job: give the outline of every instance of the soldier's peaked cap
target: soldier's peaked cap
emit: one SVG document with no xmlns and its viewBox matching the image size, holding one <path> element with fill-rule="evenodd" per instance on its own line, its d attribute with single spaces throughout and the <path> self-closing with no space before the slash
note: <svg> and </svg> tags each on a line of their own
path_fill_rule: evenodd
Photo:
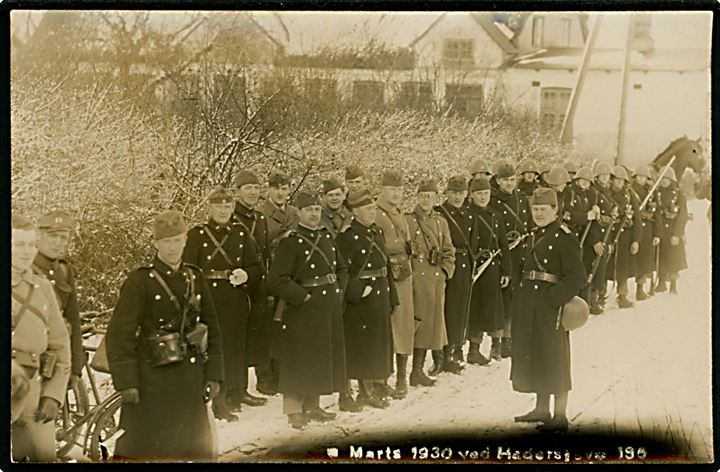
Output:
<svg viewBox="0 0 720 472">
<path fill-rule="evenodd" d="M 451 191 L 460 192 L 468 190 L 468 184 L 466 178 L 462 176 L 453 176 L 449 178 L 446 189 L 447 191 Z"/>
<path fill-rule="evenodd" d="M 173 210 L 169 210 L 157 215 L 154 221 L 154 239 L 157 240 L 175 236 L 187 232 L 187 227 L 182 215 L 180 212 Z"/>
<path fill-rule="evenodd" d="M 323 192 L 326 194 L 336 189 L 343 187 L 343 184 L 339 178 L 335 177 L 330 177 L 330 178 L 323 180 Z"/>
<path fill-rule="evenodd" d="M 552 189 L 544 187 L 540 187 L 535 189 L 531 197 L 531 205 L 548 205 L 557 206 L 558 202 L 556 192 Z"/>
<path fill-rule="evenodd" d="M 208 197 L 208 202 L 212 204 L 225 203 L 230 203 L 234 202 L 234 198 L 233 194 L 229 189 L 222 187 L 218 187 L 211 192 Z"/>
<path fill-rule="evenodd" d="M 345 177 L 345 181 L 356 179 L 360 177 L 364 176 L 365 173 L 363 168 L 356 164 L 351 164 L 346 168 Z"/>
<path fill-rule="evenodd" d="M 259 185 L 260 181 L 255 173 L 247 170 L 241 170 L 237 175 L 234 182 L 236 187 L 240 188 L 245 185 L 254 184 Z"/>
<path fill-rule="evenodd" d="M 423 180 L 418 184 L 417 193 L 429 192 L 433 192 L 438 193 L 438 188 L 436 180 L 431 178 L 428 178 Z"/>
<path fill-rule="evenodd" d="M 37 224 L 38 228 L 42 230 L 51 232 L 56 231 L 73 231 L 75 223 L 69 213 L 61 210 L 54 210 L 40 217 Z"/>
<path fill-rule="evenodd" d="M 469 189 L 470 187 L 470 192 L 480 191 L 485 190 L 491 190 L 490 184 L 488 179 L 482 178 L 475 178 L 470 181 Z"/>
<path fill-rule="evenodd" d="M 403 186 L 403 179 L 402 172 L 396 169 L 391 169 L 385 171 L 382 176 L 380 184 L 382 186 L 399 187 Z"/>
<path fill-rule="evenodd" d="M 285 185 L 289 185 L 291 181 L 290 176 L 286 172 L 279 170 L 274 170 L 270 175 L 268 179 L 268 184 L 272 187 L 279 187 Z"/>
<path fill-rule="evenodd" d="M 317 193 L 308 191 L 299 191 L 295 198 L 295 206 L 300 209 L 310 206 L 317 205 L 321 205 L 320 199 Z"/>
</svg>

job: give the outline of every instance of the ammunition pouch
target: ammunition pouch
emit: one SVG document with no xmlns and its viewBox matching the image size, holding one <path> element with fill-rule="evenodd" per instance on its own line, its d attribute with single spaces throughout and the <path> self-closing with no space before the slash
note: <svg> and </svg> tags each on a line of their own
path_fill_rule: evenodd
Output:
<svg viewBox="0 0 720 472">
<path fill-rule="evenodd" d="M 159 367 L 175 363 L 180 362 L 184 359 L 187 349 L 187 344 L 181 338 L 180 333 L 174 332 L 175 333 L 159 334 L 151 337 L 145 338 L 148 354 L 148 361 L 152 367 Z"/>
<path fill-rule="evenodd" d="M 207 358 L 208 340 L 208 329 L 207 325 L 199 321 L 192 330 L 188 332 L 185 336 L 188 346 L 193 348 L 200 357 L 203 363 Z"/>
<path fill-rule="evenodd" d="M 439 264 L 441 260 L 441 255 L 440 250 L 434 247 L 429 250 L 428 255 L 428 263 L 434 266 L 440 265 Z"/>
<path fill-rule="evenodd" d="M 44 379 L 51 379 L 54 375 L 56 363 L 57 363 L 58 355 L 53 352 L 44 352 L 40 355 L 39 372 L 40 376 Z"/>
<path fill-rule="evenodd" d="M 412 269 L 408 255 L 403 253 L 399 254 L 393 255 L 389 257 L 391 270 L 393 275 L 394 279 L 398 281 L 403 280 L 409 277 L 412 273 Z"/>
</svg>

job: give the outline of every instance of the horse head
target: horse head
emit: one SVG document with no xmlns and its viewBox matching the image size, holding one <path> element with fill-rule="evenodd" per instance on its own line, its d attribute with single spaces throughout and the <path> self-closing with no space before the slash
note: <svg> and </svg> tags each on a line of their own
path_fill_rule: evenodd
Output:
<svg viewBox="0 0 720 472">
<path fill-rule="evenodd" d="M 689 167 L 699 176 L 705 167 L 706 163 L 705 153 L 702 144 L 702 139 L 692 140 L 685 135 L 672 141 L 652 162 L 652 165 L 658 170 L 665 166 L 674 155 L 675 159 L 672 166 L 679 180 L 683 174 L 686 168 Z"/>
</svg>

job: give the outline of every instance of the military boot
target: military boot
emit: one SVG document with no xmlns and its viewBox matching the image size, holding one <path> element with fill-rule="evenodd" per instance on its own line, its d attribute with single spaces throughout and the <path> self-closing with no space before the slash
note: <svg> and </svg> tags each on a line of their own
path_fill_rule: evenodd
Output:
<svg viewBox="0 0 720 472">
<path fill-rule="evenodd" d="M 369 380 L 360 380 L 359 383 L 360 390 L 356 400 L 358 404 L 375 408 L 383 409 L 389 407 L 389 402 L 381 398 L 374 393 L 374 383 Z"/>
<path fill-rule="evenodd" d="M 463 350 L 463 346 L 461 345 L 457 345 L 459 346 L 455 346 L 453 353 L 453 357 L 457 362 L 461 364 L 461 365 L 465 363 L 464 353 Z"/>
<path fill-rule="evenodd" d="M 502 358 L 501 353 L 501 345 L 500 338 L 494 337 L 493 336 L 492 341 L 490 354 L 490 358 L 494 360 L 499 360 Z"/>
<path fill-rule="evenodd" d="M 664 279 L 660 279 L 657 284 L 655 288 L 655 292 L 657 293 L 666 292 L 667 290 L 667 283 Z"/>
<path fill-rule="evenodd" d="M 439 375 L 443 370 L 444 358 L 444 354 L 442 350 L 432 350 L 433 365 L 432 366 L 428 373 L 431 377 L 435 377 Z M 413 367 L 415 360 L 415 355 L 413 361 Z M 424 360 L 425 355 L 423 355 Z"/>
<path fill-rule="evenodd" d="M 216 419 L 223 420 L 230 422 L 234 422 L 238 420 L 238 416 L 233 413 L 228 407 L 226 403 L 224 395 L 218 395 L 212 402 L 212 408 L 213 414 Z"/>
<path fill-rule="evenodd" d="M 387 384 L 387 381 L 380 382 L 374 382 L 374 395 L 380 399 L 393 398 L 395 394 L 395 390 Z"/>
<path fill-rule="evenodd" d="M 676 295 L 677 295 L 677 282 L 676 280 L 672 280 L 670 283 L 670 293 Z"/>
<path fill-rule="evenodd" d="M 410 386 L 431 386 L 435 385 L 435 380 L 428 377 L 423 371 L 427 350 L 423 349 L 413 349 L 412 370 L 410 374 L 409 381 Z M 435 352 L 433 350 L 433 358 Z M 440 365 L 442 365 L 442 361 L 440 361 Z"/>
<path fill-rule="evenodd" d="M 648 298 L 648 294 L 644 291 L 644 288 L 642 284 L 637 284 L 636 289 L 636 300 L 639 301 L 645 300 Z"/>
<path fill-rule="evenodd" d="M 407 366 L 408 356 L 396 354 L 396 362 L 397 370 L 396 381 L 393 398 L 398 399 L 404 399 L 408 392 Z"/>
<path fill-rule="evenodd" d="M 460 374 L 463 368 L 454 358 L 453 354 L 454 350 L 454 346 L 448 345 L 443 348 L 443 352 L 444 360 L 442 370 L 448 372 L 455 374 Z"/>
<path fill-rule="evenodd" d="M 626 295 L 619 295 L 617 300 L 618 304 L 618 307 L 622 309 L 627 308 L 631 308 L 635 305 L 629 300 L 628 300 Z"/>
<path fill-rule="evenodd" d="M 339 396 L 338 406 L 341 411 L 350 412 L 359 412 L 363 410 L 362 404 L 361 406 L 353 399 L 352 395 L 345 393 L 341 393 Z"/>
<path fill-rule="evenodd" d="M 504 358 L 508 358 L 512 356 L 512 339 L 509 337 L 502 337 L 501 340 L 501 357 Z"/>
<path fill-rule="evenodd" d="M 475 365 L 486 365 L 491 361 L 483 355 L 480 351 L 480 344 L 472 342 L 470 342 L 470 345 L 467 358 L 467 363 Z"/>
</svg>

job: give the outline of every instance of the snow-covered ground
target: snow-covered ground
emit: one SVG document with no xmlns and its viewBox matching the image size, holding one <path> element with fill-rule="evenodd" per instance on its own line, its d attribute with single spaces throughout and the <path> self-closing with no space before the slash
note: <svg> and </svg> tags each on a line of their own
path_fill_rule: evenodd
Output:
<svg viewBox="0 0 720 472">
<path fill-rule="evenodd" d="M 671 444 L 691 461 L 712 462 L 711 390 L 710 229 L 706 217 L 707 201 L 691 201 L 689 210 L 695 215 L 687 228 L 689 269 L 681 274 L 678 295 L 662 293 L 627 310 L 619 310 L 611 296 L 605 315 L 590 318 L 587 325 L 571 335 L 574 386 L 569 403 L 570 433 L 589 431 L 665 441 Z M 293 431 L 282 412 L 280 395 L 273 397 L 265 407 L 243 409 L 236 423 L 217 422 L 221 461 L 299 460 L 303 457 L 292 454 L 292 445 L 309 442 L 330 447 L 337 442 L 396 433 L 403 434 L 450 434 L 454 431 L 473 431 L 503 437 L 537 434 L 533 426 L 513 423 L 512 416 L 532 409 L 534 397 L 513 392 L 509 379 L 510 359 L 483 366 L 467 366 L 463 375 L 442 374 L 433 388 L 413 387 L 405 400 L 393 400 L 386 410 L 367 409 L 359 413 L 338 412 L 336 395 L 321 398 L 322 406 L 339 413 L 336 420 L 327 424 L 312 423 L 306 431 Z M 489 339 L 482 350 L 489 352 Z M 643 447 L 642 441 L 629 446 Z M 654 459 L 650 450 L 647 459 Z"/>
</svg>

